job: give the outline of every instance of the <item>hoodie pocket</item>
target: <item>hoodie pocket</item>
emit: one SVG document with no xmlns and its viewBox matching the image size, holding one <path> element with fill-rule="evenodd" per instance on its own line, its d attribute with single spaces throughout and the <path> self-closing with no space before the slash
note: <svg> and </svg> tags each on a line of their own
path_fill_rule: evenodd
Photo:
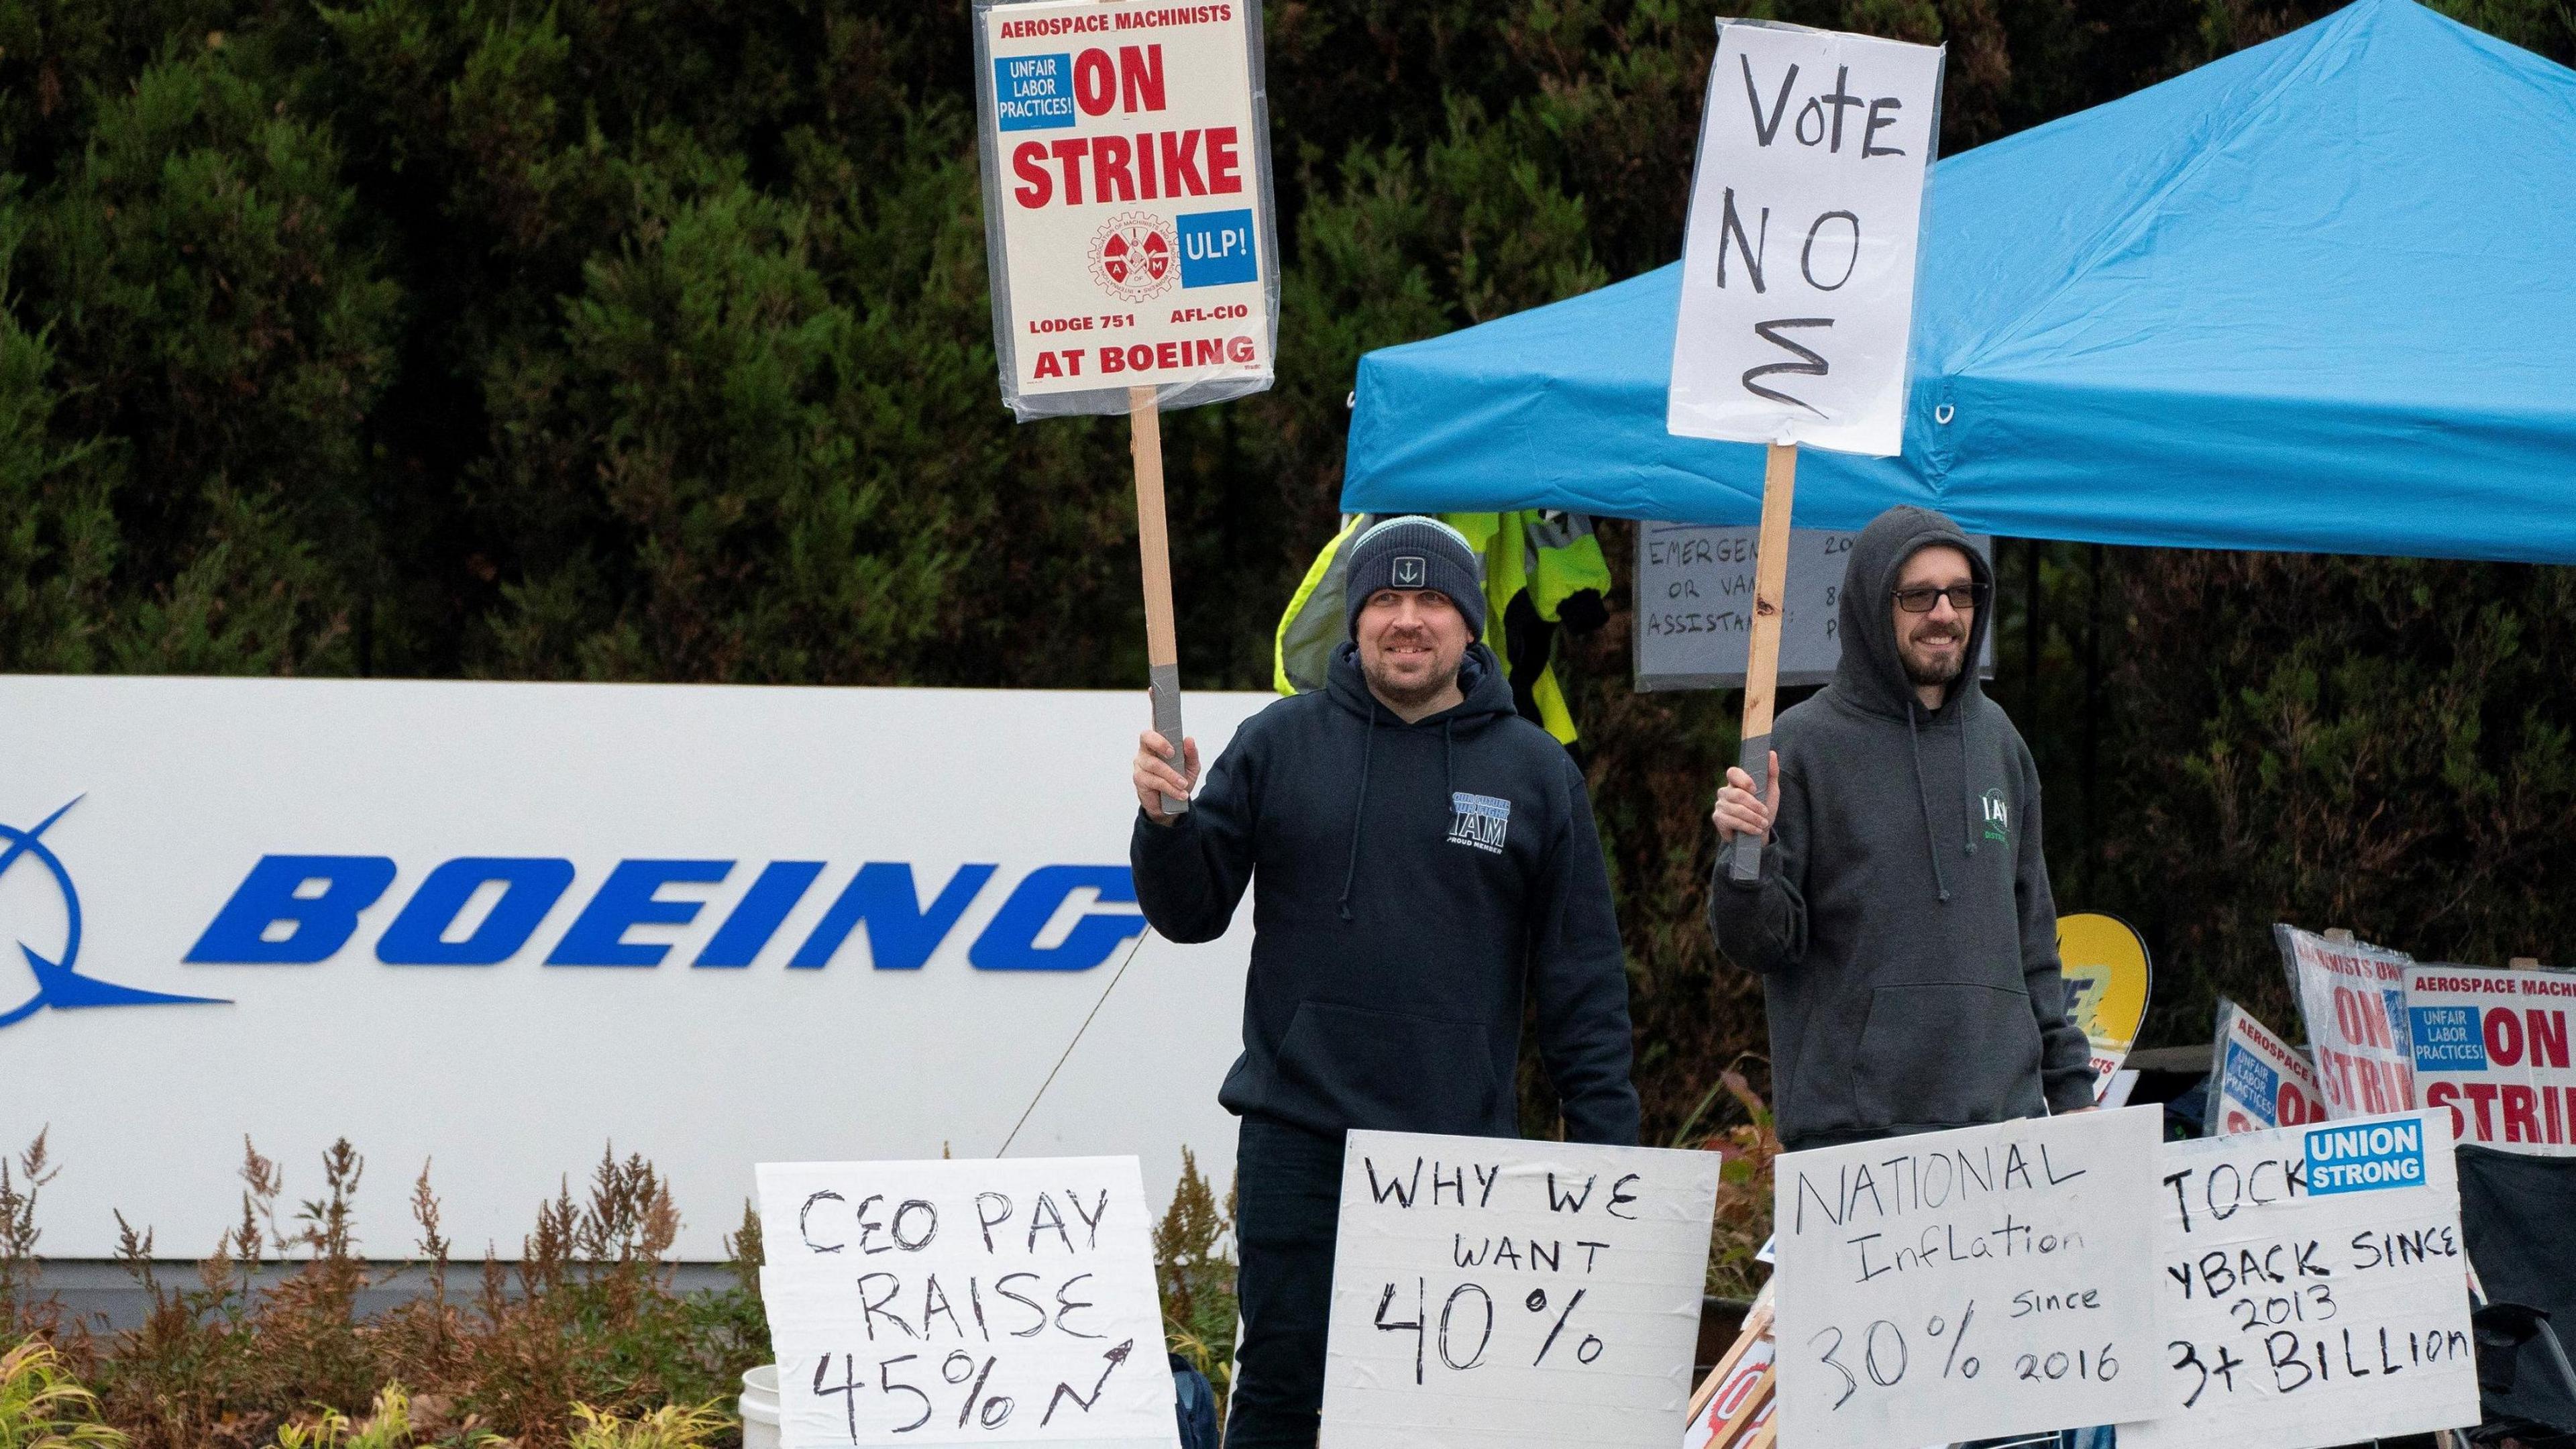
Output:
<svg viewBox="0 0 2576 1449">
<path fill-rule="evenodd" d="M 1960 1125 L 1995 1121 L 2043 1109 L 2039 1075 L 2042 1042 L 2026 994 L 1977 984 L 1884 985 L 1874 990 L 1858 1049 L 1860 1108 L 1866 1125 Z"/>
<path fill-rule="evenodd" d="M 1320 1104 L 1352 1128 L 1475 1135 L 1487 1128 L 1498 1098 L 1487 1028 L 1477 1023 L 1446 1021 L 1308 1001 L 1298 1006 L 1279 1048 L 1279 1076 L 1290 1093 Z"/>
</svg>

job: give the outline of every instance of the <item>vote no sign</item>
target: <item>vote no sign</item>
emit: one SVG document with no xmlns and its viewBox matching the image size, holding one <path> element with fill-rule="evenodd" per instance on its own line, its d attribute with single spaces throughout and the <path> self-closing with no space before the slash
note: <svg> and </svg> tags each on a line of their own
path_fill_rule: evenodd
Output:
<svg viewBox="0 0 2576 1449">
<path fill-rule="evenodd" d="M 981 142 L 996 338 L 1005 397 L 1018 414 L 1129 411 L 1126 389 L 1143 384 L 1166 390 L 1163 407 L 1218 400 L 1269 385 L 1277 287 L 1264 106 L 1258 66 L 1258 8 L 1241 0 L 1166 5 L 1137 0 L 988 0 L 977 8 Z"/>
<path fill-rule="evenodd" d="M 1688 225 L 1667 424 L 1673 434 L 1752 442 L 1787 442 L 1887 457 L 1900 452 L 1920 217 L 1943 59 L 1942 49 L 1832 32 L 1733 21 L 1723 26 L 1708 92 Z"/>
</svg>

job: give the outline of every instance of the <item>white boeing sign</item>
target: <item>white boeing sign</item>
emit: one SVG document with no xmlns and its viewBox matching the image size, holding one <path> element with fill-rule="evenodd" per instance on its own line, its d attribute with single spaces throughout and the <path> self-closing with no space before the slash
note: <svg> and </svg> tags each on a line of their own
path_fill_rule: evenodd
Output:
<svg viewBox="0 0 2576 1449">
<path fill-rule="evenodd" d="M 345 1135 L 370 1163 L 358 1201 L 361 1251 L 385 1259 L 411 1251 L 406 1186 L 427 1161 L 459 1252 L 515 1256 L 540 1204 L 614 1148 L 655 1161 L 678 1196 L 683 1258 L 720 1258 L 762 1161 L 993 1156 L 1133 946 L 1134 964 L 1012 1146 L 1013 1156 L 1139 1155 L 1159 1204 L 1189 1146 L 1221 1189 L 1231 1173 L 1234 1125 L 1214 1096 L 1237 1051 L 1251 911 L 1224 941 L 1194 948 L 1147 940 L 1125 861 L 1134 801 L 1126 770 L 1149 709 L 1143 693 L 0 676 L 0 715 L 12 744 L 0 800 L 0 1146 L 15 1151 L 44 1130 L 61 1171 L 37 1214 L 47 1257 L 110 1256 L 120 1211 L 168 1257 L 201 1256 L 239 1216 L 243 1138 L 284 1166 L 288 1201 L 319 1193 L 319 1154 Z M 1208 759 L 1270 695 L 1194 694 L 1194 730 Z"/>
</svg>

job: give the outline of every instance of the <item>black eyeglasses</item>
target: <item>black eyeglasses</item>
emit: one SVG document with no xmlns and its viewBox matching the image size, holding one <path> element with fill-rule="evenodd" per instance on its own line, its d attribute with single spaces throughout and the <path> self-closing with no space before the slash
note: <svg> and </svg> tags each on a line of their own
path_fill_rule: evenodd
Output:
<svg viewBox="0 0 2576 1449">
<path fill-rule="evenodd" d="M 1989 587 L 1981 583 L 1966 583 L 1943 588 L 1923 586 L 1895 590 L 1893 596 L 1899 608 L 1908 613 L 1922 614 L 1930 612 L 1940 598 L 1946 596 L 1955 610 L 1963 612 L 1982 605 L 1989 592 Z"/>
</svg>

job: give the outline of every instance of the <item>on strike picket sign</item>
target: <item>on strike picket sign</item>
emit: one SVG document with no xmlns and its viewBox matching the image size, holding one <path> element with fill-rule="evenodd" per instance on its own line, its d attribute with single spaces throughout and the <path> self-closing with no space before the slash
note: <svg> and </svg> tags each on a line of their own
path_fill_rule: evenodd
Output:
<svg viewBox="0 0 2576 1449">
<path fill-rule="evenodd" d="M 1020 416 L 1070 412 L 1127 412 L 1129 386 L 1156 385 L 1167 408 L 1266 388 L 1272 376 L 1277 286 L 1264 102 L 1259 71 L 1257 0 L 1162 5 L 1145 0 L 980 0 L 976 10 L 985 191 L 996 338 L 1005 396 Z"/>
<path fill-rule="evenodd" d="M 1683 1435 L 1719 1169 L 1717 1154 L 1353 1130 L 1347 1138 L 1321 1428 L 1321 1449 L 1461 1449 L 1502 1444 L 1670 1449 Z"/>
<path fill-rule="evenodd" d="M 2157 1419 L 2118 1426 L 2121 1449 L 2192 1449 L 2222 1443 L 2300 1449 L 2472 1425 L 2480 1418 L 2452 1142 L 2440 1114 L 2427 1111 L 2163 1144 L 2154 1246 L 2162 1358 L 2139 1369 L 2157 1384 Z"/>
<path fill-rule="evenodd" d="M 2150 1237 L 2161 1109 L 2140 1107 L 2036 1119 L 1786 1154 L 1775 1161 L 1780 1435 L 1782 1449 L 1881 1449 L 2147 1418 L 2153 1411 L 2156 1334 L 2151 1263 L 2136 1248 Z"/>
<path fill-rule="evenodd" d="M 1924 181 L 1932 154 L 1943 50 L 1870 37 L 1738 21 L 1723 24 L 1707 92 L 1687 230 L 1667 424 L 1673 434 L 1752 442 L 1789 442 L 1879 456 L 1900 452 Z"/>
<path fill-rule="evenodd" d="M 2232 1000 L 2221 997 L 2205 1119 L 2208 1133 L 2214 1137 L 2323 1121 L 2327 1115 L 2315 1074 L 2302 1054 Z"/>
<path fill-rule="evenodd" d="M 2337 942 L 2281 923 L 2274 928 L 2294 998 L 2306 1025 L 2319 1085 L 2329 1116 L 2336 1118 L 2411 1110 L 2418 1105 L 2406 994 L 2411 957 L 2361 942 Z"/>
<path fill-rule="evenodd" d="M 2576 1155 L 2576 1067 L 2571 1067 L 2569 1015 L 2576 1002 L 2576 973 L 2540 970 L 2498 970 L 2445 965 L 2419 965 L 2411 971 L 2408 987 L 2416 1075 L 2426 1108 L 2445 1108 L 2454 1133 L 2459 1139 L 2509 1151 L 2552 1156 Z"/>
<path fill-rule="evenodd" d="M 766 1261 L 760 1283 L 777 1359 L 784 1449 L 857 1444 L 955 1445 L 1014 1442 L 1064 1442 L 1092 1449 L 1177 1449 L 1177 1423 L 1148 1241 L 1148 1212 L 1135 1157 L 759 1165 L 756 1173 Z"/>
</svg>

